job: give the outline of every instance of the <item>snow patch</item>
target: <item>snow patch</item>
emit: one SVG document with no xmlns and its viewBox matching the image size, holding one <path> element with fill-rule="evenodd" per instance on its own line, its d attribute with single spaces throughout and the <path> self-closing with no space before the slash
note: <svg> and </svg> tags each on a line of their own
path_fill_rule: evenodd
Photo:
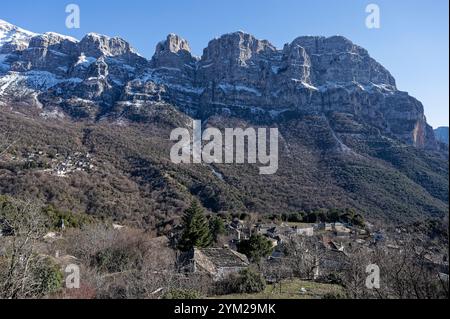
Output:
<svg viewBox="0 0 450 319">
<path fill-rule="evenodd" d="M 215 170 L 214 167 L 210 166 L 212 173 L 221 180 L 222 180 L 223 182 L 224 178 L 223 174 L 220 173 Z"/>
<path fill-rule="evenodd" d="M 8 71 L 10 67 L 7 63 L 6 65 L 6 59 L 7 59 L 9 55 L 4 54 L 0 54 L 0 71 Z"/>
<path fill-rule="evenodd" d="M 0 47 L 7 43 L 11 42 L 20 43 L 28 43 L 32 37 L 36 36 L 37 34 L 20 28 L 5 21 L 0 19 Z"/>
<path fill-rule="evenodd" d="M 81 83 L 83 80 L 79 78 L 72 78 L 64 79 L 58 78 L 55 74 L 45 71 L 29 71 L 24 73 L 10 72 L 5 75 L 0 77 L 0 96 L 7 94 L 22 95 L 30 94 L 36 91 L 44 91 L 63 83 L 76 84 Z"/>
<path fill-rule="evenodd" d="M 228 93 L 234 91 L 242 91 L 250 93 L 260 97 L 262 96 L 261 92 L 254 88 L 249 87 L 242 85 L 237 85 L 237 86 L 226 83 L 227 84 L 221 84 L 218 86 L 224 93 Z"/>
<path fill-rule="evenodd" d="M 281 110 L 270 110 L 269 113 L 272 118 L 277 118 L 281 114 L 287 111 L 289 111 L 289 109 L 283 109 Z"/>
<path fill-rule="evenodd" d="M 78 61 L 75 63 L 75 67 L 79 66 L 83 68 L 87 68 L 88 67 L 93 63 L 97 60 L 96 59 L 92 57 L 86 57 L 84 53 L 80 53 L 82 54 L 78 57 Z"/>
<path fill-rule="evenodd" d="M 171 85 L 167 84 L 165 85 L 170 88 L 178 91 L 182 91 L 182 92 L 195 94 L 200 95 L 204 92 L 204 90 L 203 88 L 199 88 L 191 87 L 181 85 L 169 84 Z"/>
<path fill-rule="evenodd" d="M 63 39 L 63 40 L 67 40 L 71 42 L 78 43 L 79 41 L 77 39 L 70 36 L 65 35 L 54 32 L 47 32 L 42 35 L 46 36 L 57 37 Z"/>
<path fill-rule="evenodd" d="M 304 81 L 299 79 L 293 79 L 295 78 L 291 79 L 293 81 L 300 84 L 305 88 L 316 91 L 320 90 L 318 88 Z"/>
<path fill-rule="evenodd" d="M 66 116 L 63 113 L 56 110 L 52 110 L 54 111 L 45 111 L 40 114 L 41 117 L 45 119 L 62 119 Z"/>
<path fill-rule="evenodd" d="M 271 69 L 274 74 L 278 74 L 280 69 L 282 68 L 278 66 L 272 66 Z"/>
</svg>

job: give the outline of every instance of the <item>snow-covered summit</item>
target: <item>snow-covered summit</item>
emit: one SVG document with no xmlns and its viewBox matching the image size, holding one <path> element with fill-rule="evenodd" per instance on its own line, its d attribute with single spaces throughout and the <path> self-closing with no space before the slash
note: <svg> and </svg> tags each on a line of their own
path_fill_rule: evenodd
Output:
<svg viewBox="0 0 450 319">
<path fill-rule="evenodd" d="M 55 37 L 56 37 L 76 43 L 80 41 L 79 40 L 73 37 L 61 34 L 54 32 L 48 32 L 44 33 L 44 36 Z"/>
<path fill-rule="evenodd" d="M 215 114 L 219 109 L 226 109 L 227 114 L 254 117 L 255 113 L 263 120 L 272 119 L 286 111 L 315 114 L 319 112 L 333 112 L 351 114 L 389 132 L 414 145 L 425 145 L 429 129 L 424 116 L 423 105 L 405 92 L 398 91 L 393 76 L 365 50 L 342 36 L 325 37 L 301 36 L 279 49 L 266 40 L 261 40 L 243 31 L 229 33 L 209 42 L 200 58 L 194 57 L 186 40 L 175 34 L 169 34 L 166 39 L 158 44 L 154 55 L 150 61 L 138 55 L 128 42 L 121 38 L 92 33 L 87 34 L 80 41 L 54 33 L 36 34 L 0 20 L 0 99 L 3 104 L 20 96 L 23 102 L 28 95 L 33 99 L 41 96 L 52 105 L 56 105 L 78 118 L 95 118 L 106 110 L 116 110 L 116 105 L 136 105 L 139 109 L 144 103 L 169 102 L 192 115 Z"/>
<path fill-rule="evenodd" d="M 23 29 L 19 27 L 0 19 L 0 48 L 9 42 L 18 46 L 27 46 L 31 38 L 38 35 L 34 33 Z"/>
</svg>

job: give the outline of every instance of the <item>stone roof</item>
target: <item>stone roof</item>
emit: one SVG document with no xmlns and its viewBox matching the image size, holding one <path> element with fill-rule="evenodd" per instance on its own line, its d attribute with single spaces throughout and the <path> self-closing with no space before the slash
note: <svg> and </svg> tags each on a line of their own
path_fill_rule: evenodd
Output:
<svg viewBox="0 0 450 319">
<path fill-rule="evenodd" d="M 250 264 L 246 256 L 228 248 L 207 248 L 205 249 L 196 249 L 196 256 L 199 253 L 205 257 L 217 268 L 247 267 Z"/>
</svg>

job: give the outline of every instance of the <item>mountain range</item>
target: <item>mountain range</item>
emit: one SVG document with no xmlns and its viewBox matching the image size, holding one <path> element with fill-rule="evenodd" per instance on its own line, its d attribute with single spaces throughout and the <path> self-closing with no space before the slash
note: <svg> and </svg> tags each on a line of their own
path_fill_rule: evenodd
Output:
<svg viewBox="0 0 450 319">
<path fill-rule="evenodd" d="M 398 90 L 393 76 L 364 49 L 344 37 L 301 36 L 279 49 L 268 42 L 241 31 L 224 35 L 209 42 L 201 57 L 194 57 L 186 40 L 172 33 L 158 44 L 150 61 L 140 55 L 124 39 L 91 33 L 80 40 L 55 33 L 35 34 L 0 20 L 0 132 L 15 142 L 0 166 L 0 193 L 9 195 L 35 197 L 59 209 L 162 227 L 180 214 L 192 198 L 196 198 L 211 212 L 237 212 L 272 214 L 339 208 L 352 209 L 371 219 L 398 222 L 448 215 L 448 147 L 438 141 L 432 128 L 427 124 L 422 103 L 407 93 Z M 175 165 L 169 161 L 170 131 L 177 127 L 191 128 L 191 119 L 201 119 L 207 127 L 277 127 L 280 132 L 280 169 L 274 176 L 260 176 L 255 165 Z M 61 177 L 56 169 L 73 157 L 85 153 L 94 169 L 88 170 L 81 167 Z"/>
<path fill-rule="evenodd" d="M 447 145 L 449 145 L 449 127 L 440 127 L 436 129 L 435 130 L 435 135 L 437 140 Z"/>
</svg>

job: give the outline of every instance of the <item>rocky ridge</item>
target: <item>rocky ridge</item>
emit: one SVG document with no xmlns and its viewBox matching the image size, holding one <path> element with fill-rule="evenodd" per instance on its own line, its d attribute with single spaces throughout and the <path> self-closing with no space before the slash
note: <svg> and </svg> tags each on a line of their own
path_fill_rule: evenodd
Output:
<svg viewBox="0 0 450 319">
<path fill-rule="evenodd" d="M 187 41 L 171 33 L 165 41 L 160 42 L 152 59 L 148 60 L 139 55 L 125 40 L 92 33 L 85 36 L 81 41 L 54 33 L 36 35 L 2 21 L 1 29 L 11 31 L 0 33 L 0 103 L 5 104 L 10 100 L 32 100 L 46 114 L 58 112 L 76 119 L 101 119 L 105 117 L 137 119 L 143 105 L 160 102 L 169 102 L 193 117 L 207 118 L 215 114 L 236 116 L 260 122 L 276 122 L 278 118 L 300 114 L 326 114 L 333 112 L 351 114 L 357 122 L 363 122 L 372 126 L 382 134 L 397 138 L 406 143 L 421 148 L 437 148 L 432 128 L 426 122 L 423 105 L 405 92 L 399 91 L 391 74 L 362 48 L 343 37 L 299 37 L 279 50 L 266 40 L 259 40 L 251 35 L 241 31 L 224 35 L 209 42 L 200 58 L 192 55 Z"/>
</svg>

